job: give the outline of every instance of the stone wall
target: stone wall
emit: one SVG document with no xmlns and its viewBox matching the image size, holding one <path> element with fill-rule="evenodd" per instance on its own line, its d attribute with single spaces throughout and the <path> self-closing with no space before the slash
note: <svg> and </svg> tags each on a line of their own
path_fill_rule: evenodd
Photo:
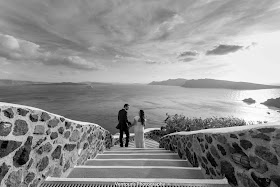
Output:
<svg viewBox="0 0 280 187">
<path fill-rule="evenodd" d="M 89 123 L 75 121 L 38 109 L 24 106 L 0 103 L 0 187 L 35 187 L 40 185 L 47 176 L 58 177 L 66 177 L 74 166 L 83 164 L 89 158 L 94 158 L 97 153 L 102 151 L 106 148 L 112 147 L 112 137 L 109 132 L 98 125 Z"/>
<path fill-rule="evenodd" d="M 161 137 L 162 137 L 167 134 L 166 133 L 166 132 L 159 129 L 161 128 L 149 128 L 151 129 L 147 129 L 144 135 L 145 138 L 151 139 L 155 141 L 159 142 Z"/>
<path fill-rule="evenodd" d="M 182 132 L 170 134 L 165 136 L 160 139 L 160 146 L 178 153 L 179 156 L 183 159 L 188 159 L 194 167 L 201 167 L 206 178 L 213 179 L 221 179 L 226 177 L 232 186 L 245 187 L 280 187 L 280 125 L 258 125 L 256 126 L 233 127 L 227 128 L 211 129 L 189 132 Z"/>
</svg>

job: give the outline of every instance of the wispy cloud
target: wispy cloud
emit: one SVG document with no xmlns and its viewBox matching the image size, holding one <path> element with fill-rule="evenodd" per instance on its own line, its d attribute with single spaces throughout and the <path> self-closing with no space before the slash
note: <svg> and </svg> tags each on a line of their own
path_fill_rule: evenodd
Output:
<svg viewBox="0 0 280 187">
<path fill-rule="evenodd" d="M 150 60 L 146 60 L 145 63 L 148 64 L 152 65 L 153 64 L 159 64 L 159 62 L 154 61 Z"/>
<path fill-rule="evenodd" d="M 180 53 L 179 57 L 193 56 L 197 56 L 200 54 L 196 51 L 185 51 L 181 53 Z"/>
<path fill-rule="evenodd" d="M 46 54 L 46 55 L 41 57 L 40 61 L 46 65 L 57 66 L 64 66 L 75 69 L 91 71 L 94 70 L 103 70 L 105 69 L 104 66 L 100 65 L 96 65 L 95 63 L 87 61 L 87 60 L 82 58 L 78 56 L 64 56 L 53 54 Z"/>
<path fill-rule="evenodd" d="M 158 40 L 163 40 L 167 39 L 167 38 L 175 27 L 179 25 L 184 23 L 185 22 L 183 18 L 183 17 L 179 16 L 181 15 L 176 14 L 173 16 L 168 20 L 163 22 L 159 25 L 156 27 L 154 31 L 152 31 L 151 35 L 151 39 Z"/>
<path fill-rule="evenodd" d="M 231 53 L 233 53 L 243 48 L 243 46 L 233 45 L 225 45 L 221 44 L 221 45 L 216 46 L 214 49 L 210 50 L 209 49 L 206 53 L 206 55 L 225 55 Z"/>
<path fill-rule="evenodd" d="M 182 59 L 179 61 L 188 62 L 193 61 L 197 59 L 195 58 L 188 57 L 183 59 Z"/>
<path fill-rule="evenodd" d="M 1 70 L 0 69 L 0 73 L 7 74 L 5 75 L 10 75 L 12 73 L 7 71 Z"/>
<path fill-rule="evenodd" d="M 258 44 L 256 42 L 252 42 L 251 44 L 245 47 L 245 49 L 251 49 L 257 46 Z"/>
<path fill-rule="evenodd" d="M 161 61 L 149 60 L 145 60 L 145 63 L 149 65 L 158 65 L 169 64 L 172 62 Z"/>
</svg>

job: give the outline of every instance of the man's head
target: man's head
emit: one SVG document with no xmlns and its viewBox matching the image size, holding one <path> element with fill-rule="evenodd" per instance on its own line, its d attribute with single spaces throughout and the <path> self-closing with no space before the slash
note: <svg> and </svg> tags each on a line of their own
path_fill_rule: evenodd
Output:
<svg viewBox="0 0 280 187">
<path fill-rule="evenodd" d="M 125 110 L 128 110 L 129 108 L 129 104 L 125 104 L 124 107 Z"/>
</svg>

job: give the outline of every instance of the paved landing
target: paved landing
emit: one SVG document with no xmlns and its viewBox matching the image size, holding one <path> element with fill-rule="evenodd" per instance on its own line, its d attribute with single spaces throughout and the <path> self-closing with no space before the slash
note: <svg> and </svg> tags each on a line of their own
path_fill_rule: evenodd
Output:
<svg viewBox="0 0 280 187">
<path fill-rule="evenodd" d="M 145 139 L 145 148 L 159 148 L 159 143 L 153 140 L 149 139 Z M 129 143 L 128 148 L 136 148 L 135 145 L 134 141 L 130 142 Z M 115 146 L 110 149 L 112 150 L 119 149 L 120 147 L 119 145 L 115 145 Z M 125 148 L 124 146 L 123 148 Z"/>
</svg>

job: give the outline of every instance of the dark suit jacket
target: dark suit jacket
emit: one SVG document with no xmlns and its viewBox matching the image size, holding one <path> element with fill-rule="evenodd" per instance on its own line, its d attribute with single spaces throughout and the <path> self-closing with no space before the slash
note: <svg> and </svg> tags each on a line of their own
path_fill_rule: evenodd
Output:
<svg viewBox="0 0 280 187">
<path fill-rule="evenodd" d="M 125 109 L 121 109 L 123 110 L 120 110 L 118 114 L 118 118 L 120 130 L 123 130 L 128 129 L 128 126 L 130 123 L 127 118 L 127 111 Z"/>
</svg>

